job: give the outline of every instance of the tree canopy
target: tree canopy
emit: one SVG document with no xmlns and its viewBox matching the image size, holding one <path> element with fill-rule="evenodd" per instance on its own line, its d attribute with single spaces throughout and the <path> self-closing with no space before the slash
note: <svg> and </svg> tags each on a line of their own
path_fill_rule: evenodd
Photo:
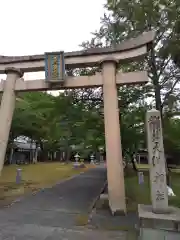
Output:
<svg viewBox="0 0 180 240">
<path fill-rule="evenodd" d="M 179 47 L 179 34 L 180 4 L 179 0 L 138 0 L 134 1 L 120 0 L 107 0 L 104 9 L 104 15 L 101 20 L 101 27 L 93 33 L 92 39 L 81 44 L 82 48 L 87 49 L 87 48 L 109 46 L 120 43 L 128 38 L 135 37 L 143 32 L 153 30 L 156 34 L 154 43 L 145 61 L 136 62 L 120 65 L 117 69 L 125 72 L 137 70 L 147 70 L 150 83 L 144 86 L 122 86 L 118 88 L 118 98 L 120 113 L 121 130 L 123 151 L 124 155 L 131 155 L 139 149 L 146 146 L 146 139 L 144 131 L 144 124 L 145 112 L 153 106 L 161 112 L 163 121 L 165 144 L 167 150 L 172 151 L 179 150 L 180 135 L 178 133 L 180 130 L 180 120 L 176 117 L 179 113 L 179 101 L 180 97 L 179 84 L 180 68 L 178 51 Z M 23 93 L 19 94 L 11 130 L 11 140 L 20 135 L 27 136 L 41 144 L 43 143 L 44 148 L 57 150 L 62 147 L 66 148 L 71 145 L 81 146 L 85 148 L 97 149 L 99 147 L 104 145 L 104 126 L 103 103 L 103 97 L 102 88 L 96 89 L 86 89 L 66 90 L 58 95 L 60 96 L 54 96 L 44 92 Z M 101 71 L 97 68 L 83 69 L 68 70 L 68 75 L 92 75 L 96 71 Z"/>
</svg>

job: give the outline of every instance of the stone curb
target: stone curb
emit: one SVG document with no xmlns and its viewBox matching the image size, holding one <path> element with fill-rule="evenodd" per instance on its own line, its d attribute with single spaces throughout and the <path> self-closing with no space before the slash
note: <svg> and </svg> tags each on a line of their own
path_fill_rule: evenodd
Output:
<svg viewBox="0 0 180 240">
<path fill-rule="evenodd" d="M 106 187 L 107 185 L 107 179 L 100 190 L 100 191 L 98 195 L 93 201 L 89 208 L 89 214 L 90 212 L 89 217 L 88 223 L 90 223 L 91 219 L 92 221 L 93 209 L 94 209 L 96 204 L 100 197 L 100 196 Z"/>
</svg>

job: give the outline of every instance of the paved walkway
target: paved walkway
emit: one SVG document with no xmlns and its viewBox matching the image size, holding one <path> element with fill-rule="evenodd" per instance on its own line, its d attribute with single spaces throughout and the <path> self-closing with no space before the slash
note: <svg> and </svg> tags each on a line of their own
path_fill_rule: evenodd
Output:
<svg viewBox="0 0 180 240">
<path fill-rule="evenodd" d="M 75 240 L 88 239 L 116 239 L 124 239 L 122 235 L 113 233 L 100 232 L 93 230 L 77 227 L 76 221 L 79 214 L 86 215 L 92 202 L 96 198 L 106 179 L 106 170 L 101 167 L 96 167 L 98 168 L 92 169 L 87 172 L 53 187 L 40 192 L 33 196 L 26 197 L 20 202 L 15 203 L 11 207 L 2 209 L 0 211 L 0 240 L 38 240 L 71 239 Z"/>
</svg>

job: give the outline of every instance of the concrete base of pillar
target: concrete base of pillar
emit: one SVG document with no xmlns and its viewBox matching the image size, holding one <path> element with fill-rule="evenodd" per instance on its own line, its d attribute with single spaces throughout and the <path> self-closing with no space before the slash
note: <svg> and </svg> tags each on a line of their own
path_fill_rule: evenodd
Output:
<svg viewBox="0 0 180 240">
<path fill-rule="evenodd" d="M 113 216 L 120 216 L 124 215 L 123 216 L 127 214 L 122 210 L 118 210 L 118 209 L 111 206 L 109 200 L 108 194 L 106 193 L 104 193 L 100 195 L 100 197 L 99 201 L 101 205 L 105 205 L 103 204 L 107 205 L 105 206 L 109 205 L 109 208 Z"/>
<path fill-rule="evenodd" d="M 114 210 L 113 211 L 113 207 L 112 209 L 110 205 L 110 209 L 113 216 L 125 216 L 126 214 L 127 213 L 123 210 L 116 210 L 118 209 Z"/>
<path fill-rule="evenodd" d="M 154 229 L 168 231 L 174 231 L 179 233 L 180 235 L 180 209 L 175 207 L 169 207 L 168 212 L 168 213 L 159 214 L 155 213 L 152 212 L 152 206 L 146 205 L 138 205 L 138 212 L 140 223 L 140 227 L 141 231 L 144 229 Z M 179 238 L 180 240 L 180 236 L 179 234 Z"/>
</svg>

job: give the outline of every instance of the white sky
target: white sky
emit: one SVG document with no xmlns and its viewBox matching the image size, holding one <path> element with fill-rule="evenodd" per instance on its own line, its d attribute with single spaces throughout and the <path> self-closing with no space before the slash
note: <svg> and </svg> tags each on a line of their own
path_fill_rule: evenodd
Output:
<svg viewBox="0 0 180 240">
<path fill-rule="evenodd" d="M 0 55 L 25 55 L 42 54 L 45 52 L 64 50 L 62 51 L 74 51 L 79 49 L 78 45 L 82 43 L 83 41 L 91 39 L 91 33 L 100 27 L 100 17 L 102 17 L 104 12 L 103 7 L 105 0 L 28 0 L 0 0 L 0 18 L 1 28 L 0 51 Z M 34 78 L 34 74 L 28 74 L 28 77 L 26 74 L 26 79 L 30 79 Z M 39 74 L 38 78 L 43 78 Z M 2 76 L 3 80 L 6 76 Z"/>
</svg>

